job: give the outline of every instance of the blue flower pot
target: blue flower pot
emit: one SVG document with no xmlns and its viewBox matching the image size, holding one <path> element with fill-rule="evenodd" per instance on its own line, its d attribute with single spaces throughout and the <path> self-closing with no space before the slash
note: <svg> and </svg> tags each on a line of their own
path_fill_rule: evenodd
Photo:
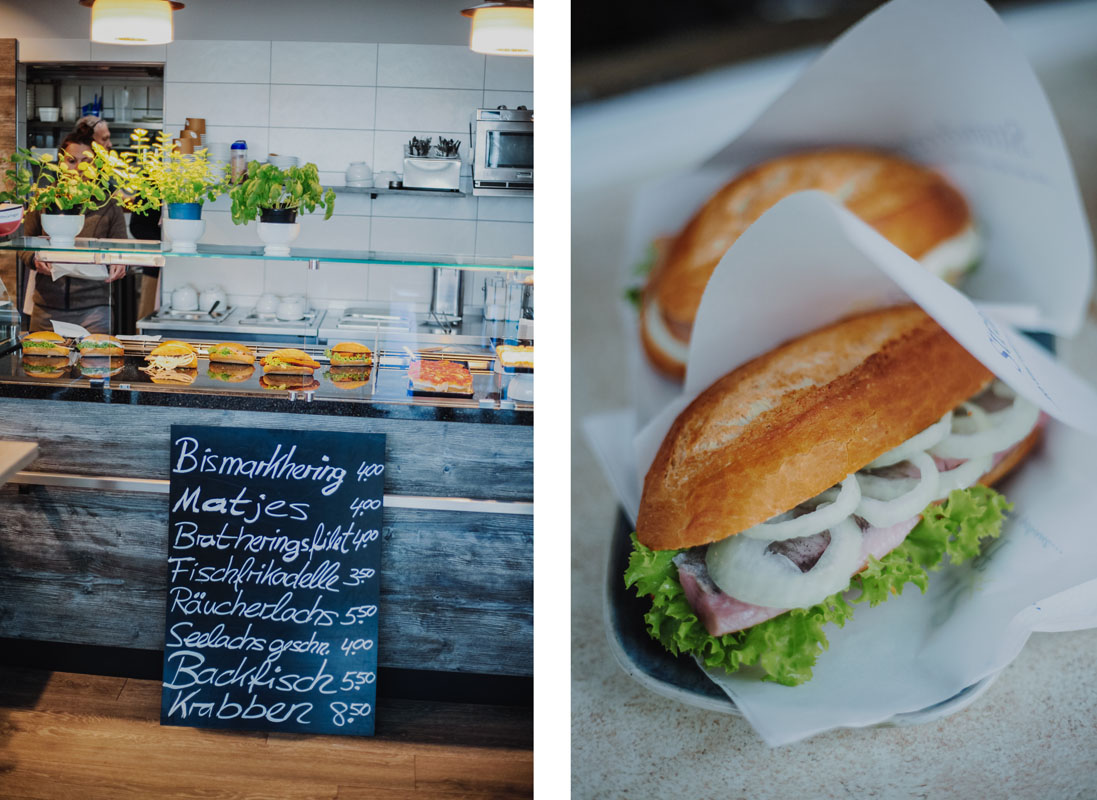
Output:
<svg viewBox="0 0 1097 800">
<path fill-rule="evenodd" d="M 172 219 L 198 220 L 201 219 L 202 203 L 167 203 L 167 216 Z"/>
</svg>

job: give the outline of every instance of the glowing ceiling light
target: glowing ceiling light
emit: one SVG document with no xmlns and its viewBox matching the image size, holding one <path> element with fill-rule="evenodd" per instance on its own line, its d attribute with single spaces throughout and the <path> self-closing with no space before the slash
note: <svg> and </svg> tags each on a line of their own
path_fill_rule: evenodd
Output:
<svg viewBox="0 0 1097 800">
<path fill-rule="evenodd" d="M 168 44 L 173 41 L 173 11 L 184 7 L 183 3 L 172 0 L 79 0 L 81 5 L 91 7 L 91 41 L 108 44 L 141 45 Z"/>
<path fill-rule="evenodd" d="M 462 14 L 471 18 L 470 50 L 491 55 L 532 56 L 534 48 L 533 25 L 533 0 L 491 0 L 463 10 Z"/>
</svg>

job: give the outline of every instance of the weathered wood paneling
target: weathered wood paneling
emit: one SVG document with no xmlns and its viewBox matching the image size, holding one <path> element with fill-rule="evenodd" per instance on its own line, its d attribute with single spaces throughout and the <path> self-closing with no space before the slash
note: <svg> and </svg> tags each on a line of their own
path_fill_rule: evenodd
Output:
<svg viewBox="0 0 1097 800">
<path fill-rule="evenodd" d="M 41 453 L 32 470 L 162 479 L 169 478 L 169 425 L 177 424 L 382 433 L 387 435 L 386 493 L 468 497 L 505 500 L 532 499 L 533 447 L 531 426 L 383 419 L 126 405 L 0 398 L 0 438 L 39 442 Z"/>
<path fill-rule="evenodd" d="M 167 580 L 168 496 L 9 485 L 0 492 L 0 636 L 148 649 L 162 649 Z M 406 668 L 516 675 L 532 675 L 532 517 L 524 516 L 385 509 L 380 644 L 380 665 Z"/>
</svg>

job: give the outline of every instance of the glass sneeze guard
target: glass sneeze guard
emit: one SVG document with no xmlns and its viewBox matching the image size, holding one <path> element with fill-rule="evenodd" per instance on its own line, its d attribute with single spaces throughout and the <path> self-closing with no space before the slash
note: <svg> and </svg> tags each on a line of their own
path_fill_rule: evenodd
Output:
<svg viewBox="0 0 1097 800">
<path fill-rule="evenodd" d="M 51 247 L 49 237 L 16 237 L 0 242 L 0 250 L 47 251 L 79 254 L 92 263 L 134 263 L 153 266 L 163 266 L 163 257 L 186 258 L 258 259 L 294 262 L 332 262 L 393 265 L 415 267 L 442 267 L 466 269 L 533 271 L 533 258 L 529 256 L 518 256 L 506 258 L 471 255 L 446 255 L 296 248 L 291 248 L 289 256 L 265 256 L 263 246 L 198 244 L 196 253 L 173 252 L 163 242 L 127 239 L 77 239 L 74 247 L 68 248 Z"/>
</svg>

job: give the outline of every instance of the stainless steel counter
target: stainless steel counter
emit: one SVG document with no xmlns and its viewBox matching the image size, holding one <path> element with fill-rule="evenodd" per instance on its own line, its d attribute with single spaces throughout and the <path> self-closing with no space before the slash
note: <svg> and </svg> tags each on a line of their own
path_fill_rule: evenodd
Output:
<svg viewBox="0 0 1097 800">
<path fill-rule="evenodd" d="M 344 309 L 318 309 L 312 317 L 296 322 L 279 321 L 271 314 L 256 319 L 252 308 L 238 306 L 221 318 L 179 319 L 168 313 L 159 312 L 137 322 L 137 328 L 143 334 L 222 341 L 322 344 L 347 340 L 397 347 L 466 345 L 471 346 L 491 346 L 493 339 L 516 338 L 517 322 L 485 321 L 480 309 L 469 309 L 462 320 L 452 327 L 444 327 L 427 313 L 402 314 L 378 307 L 367 309 L 373 314 L 344 319 Z"/>
</svg>

